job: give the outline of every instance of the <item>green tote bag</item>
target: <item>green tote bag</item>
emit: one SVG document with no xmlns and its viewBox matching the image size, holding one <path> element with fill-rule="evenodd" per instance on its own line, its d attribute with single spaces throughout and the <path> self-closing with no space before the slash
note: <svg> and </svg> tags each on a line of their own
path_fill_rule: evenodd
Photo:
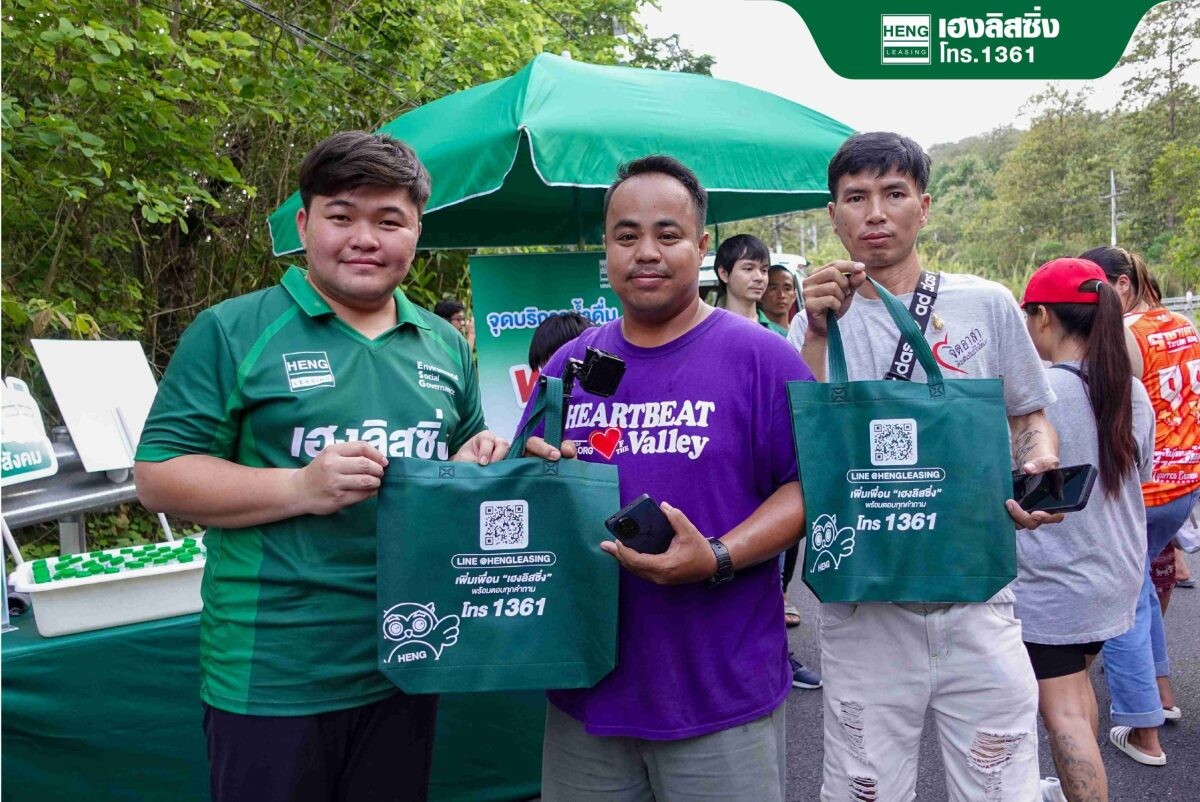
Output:
<svg viewBox="0 0 1200 802">
<path fill-rule="evenodd" d="M 378 662 L 381 671 L 406 693 L 431 693 L 591 687 L 614 668 L 616 651 L 618 566 L 598 545 L 607 535 L 603 520 L 620 508 L 617 467 L 571 460 L 551 461 L 519 457 L 530 432 L 544 418 L 547 440 L 557 446 L 562 439 L 563 399 L 561 380 L 548 376 L 529 420 L 513 444 L 509 459 L 489 466 L 399 458 L 390 461 L 379 493 L 377 531 Z"/>
<path fill-rule="evenodd" d="M 808 525 L 803 581 L 822 602 L 984 602 L 1016 577 L 1015 529 L 1004 505 L 1011 492 L 1010 448 L 1002 379 L 959 379 L 946 382 L 928 344 L 904 305 L 872 280 L 891 317 L 927 374 L 927 383 L 885 380 L 849 382 L 841 335 L 834 315 L 829 314 L 828 383 L 790 382 L 788 388 L 798 463 L 803 487 Z"/>
</svg>

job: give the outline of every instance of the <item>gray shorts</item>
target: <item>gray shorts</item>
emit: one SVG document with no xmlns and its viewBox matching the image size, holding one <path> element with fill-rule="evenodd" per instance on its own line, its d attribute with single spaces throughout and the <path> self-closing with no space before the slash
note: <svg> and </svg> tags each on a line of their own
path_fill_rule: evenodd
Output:
<svg viewBox="0 0 1200 802">
<path fill-rule="evenodd" d="M 682 802 L 686 800 L 719 800 L 723 802 L 784 802 L 786 779 L 786 757 L 785 702 L 772 713 L 752 722 L 694 738 L 670 741 L 659 741 L 620 736 L 595 736 L 587 734 L 581 723 L 548 702 L 543 753 L 542 801 L 549 802 Z"/>
</svg>

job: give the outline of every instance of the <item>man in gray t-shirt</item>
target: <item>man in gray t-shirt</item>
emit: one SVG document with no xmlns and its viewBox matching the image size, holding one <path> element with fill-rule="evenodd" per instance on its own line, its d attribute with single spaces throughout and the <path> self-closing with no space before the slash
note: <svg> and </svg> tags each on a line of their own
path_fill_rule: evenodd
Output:
<svg viewBox="0 0 1200 802">
<path fill-rule="evenodd" d="M 822 672 L 825 680 L 824 769 L 821 800 L 913 798 L 919 742 L 927 709 L 934 711 L 951 798 L 1023 802 L 1040 797 L 1037 760 L 1037 686 L 1013 611 L 1012 591 L 1006 588 L 985 604 L 823 604 L 821 618 Z M 850 380 L 925 379 L 915 360 L 896 361 L 899 333 L 866 278 L 868 274 L 907 304 L 924 276 L 914 244 L 929 212 L 929 158 L 914 141 L 891 133 L 856 134 L 844 143 L 829 165 L 830 215 L 834 229 L 854 261 L 837 260 L 803 281 L 805 314 L 794 317 L 789 336 L 819 380 L 826 377 L 826 313 L 832 310 L 839 316 Z M 1015 463 L 1030 474 L 1058 467 L 1057 438 L 1043 411 L 1055 399 L 1014 298 L 1003 286 L 971 276 L 942 274 L 925 335 L 946 378 L 1003 378 Z M 1062 518 L 1041 512 L 1028 514 L 1010 500 L 1007 509 L 1018 526 L 1030 529 Z"/>
</svg>

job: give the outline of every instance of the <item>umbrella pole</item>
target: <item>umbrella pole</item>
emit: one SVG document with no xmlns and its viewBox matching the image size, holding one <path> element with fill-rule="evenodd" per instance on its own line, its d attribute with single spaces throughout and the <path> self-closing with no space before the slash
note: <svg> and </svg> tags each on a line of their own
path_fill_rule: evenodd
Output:
<svg viewBox="0 0 1200 802">
<path fill-rule="evenodd" d="M 574 213 L 577 225 L 577 238 L 576 249 L 581 252 L 585 247 L 584 235 L 582 223 L 580 198 L 578 187 L 572 187 Z"/>
</svg>

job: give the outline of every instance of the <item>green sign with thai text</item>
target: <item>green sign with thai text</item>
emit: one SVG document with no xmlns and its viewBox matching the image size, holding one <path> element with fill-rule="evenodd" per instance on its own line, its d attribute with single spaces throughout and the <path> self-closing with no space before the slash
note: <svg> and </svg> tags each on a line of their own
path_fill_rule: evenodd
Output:
<svg viewBox="0 0 1200 802">
<path fill-rule="evenodd" d="M 601 250 L 570 253 L 526 254 L 470 257 L 470 270 L 482 402 L 488 427 L 506 437 L 512 435 L 538 378 L 527 363 L 530 341 L 537 326 L 553 313 L 578 312 L 599 326 L 620 316 L 619 300 L 608 285 L 605 255 Z"/>
<path fill-rule="evenodd" d="M 864 79 L 1091 79 L 1103 76 L 1116 65 L 1143 15 L 1156 4 L 1153 0 L 1121 0 L 1100 4 L 1078 0 L 1041 0 L 1037 2 L 980 2 L 976 0 L 863 0 L 849 14 L 844 6 L 813 0 L 782 0 L 802 16 L 827 64 L 842 77 Z"/>
<path fill-rule="evenodd" d="M 57 471 L 58 466 L 53 447 L 47 438 L 40 411 L 24 382 L 9 376 L 0 388 L 2 413 L 3 442 L 0 451 L 0 487 L 54 475 Z"/>
</svg>

